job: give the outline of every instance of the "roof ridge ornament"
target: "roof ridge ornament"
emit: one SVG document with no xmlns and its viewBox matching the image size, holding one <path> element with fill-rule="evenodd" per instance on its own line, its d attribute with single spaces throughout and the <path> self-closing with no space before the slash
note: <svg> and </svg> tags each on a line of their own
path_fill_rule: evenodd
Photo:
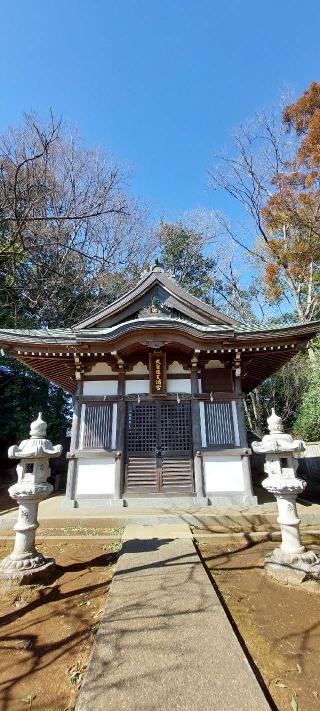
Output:
<svg viewBox="0 0 320 711">
<path fill-rule="evenodd" d="M 154 272 L 159 272 L 163 273 L 165 272 L 163 264 L 160 262 L 158 258 L 155 258 L 154 264 L 151 268 L 151 271 Z"/>
<path fill-rule="evenodd" d="M 145 278 L 152 273 L 160 273 L 164 274 L 169 277 L 174 279 L 175 277 L 174 272 L 171 270 L 166 270 L 162 262 L 160 262 L 159 258 L 155 258 L 153 265 L 149 266 L 149 268 L 143 270 L 141 274 L 141 279 Z"/>
</svg>

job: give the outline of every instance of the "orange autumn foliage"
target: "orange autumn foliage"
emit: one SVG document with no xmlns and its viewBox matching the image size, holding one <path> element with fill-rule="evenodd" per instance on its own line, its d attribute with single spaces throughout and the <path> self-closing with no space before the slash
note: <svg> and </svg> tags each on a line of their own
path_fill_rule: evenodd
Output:
<svg viewBox="0 0 320 711">
<path fill-rule="evenodd" d="M 273 263 L 266 265 L 264 279 L 271 298 L 278 298 L 281 292 L 281 267 L 286 269 L 291 278 L 300 282 L 302 290 L 311 279 L 317 279 L 317 265 L 320 260 L 320 84 L 314 81 L 299 99 L 285 107 L 283 114 L 283 122 L 289 131 L 294 132 L 294 137 L 297 143 L 295 154 L 292 159 L 283 166 L 283 170 L 273 177 L 270 185 L 276 189 L 261 210 L 261 216 L 271 238 L 268 241 L 268 258 Z"/>
<path fill-rule="evenodd" d="M 278 264 L 268 264 L 265 268 L 264 279 L 267 290 L 271 299 L 277 300 L 281 295 L 281 289 L 279 281 L 280 271 Z"/>
<path fill-rule="evenodd" d="M 283 115 L 283 120 L 289 129 L 294 129 L 297 135 L 303 137 L 297 152 L 297 159 L 298 163 L 316 167 L 316 172 L 319 176 L 320 152 L 320 84 L 317 82 L 312 82 L 310 86 L 297 101 L 284 108 Z"/>
</svg>

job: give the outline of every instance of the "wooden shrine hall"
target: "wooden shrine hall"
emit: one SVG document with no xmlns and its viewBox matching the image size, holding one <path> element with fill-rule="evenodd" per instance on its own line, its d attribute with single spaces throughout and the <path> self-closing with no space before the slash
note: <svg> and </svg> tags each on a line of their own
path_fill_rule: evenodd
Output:
<svg viewBox="0 0 320 711">
<path fill-rule="evenodd" d="M 255 505 L 250 472 L 250 453 L 247 443 L 243 397 L 284 364 L 319 330 L 319 324 L 313 323 L 260 330 L 234 320 L 188 293 L 156 264 L 132 290 L 109 305 L 71 328 L 46 330 L 0 330 L 0 343 L 6 355 L 13 356 L 38 373 L 68 391 L 74 398 L 74 408 L 66 496 L 71 505 L 114 506 L 148 504 L 156 505 Z"/>
</svg>

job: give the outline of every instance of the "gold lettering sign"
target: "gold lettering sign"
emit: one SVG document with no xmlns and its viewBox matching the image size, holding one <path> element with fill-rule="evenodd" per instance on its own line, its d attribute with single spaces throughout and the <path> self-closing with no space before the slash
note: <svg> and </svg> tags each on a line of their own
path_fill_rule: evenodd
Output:
<svg viewBox="0 0 320 711">
<path fill-rule="evenodd" d="M 150 368 L 150 388 L 151 394 L 155 394 L 162 395 L 166 394 L 166 354 L 161 352 L 150 354 L 149 364 Z"/>
</svg>

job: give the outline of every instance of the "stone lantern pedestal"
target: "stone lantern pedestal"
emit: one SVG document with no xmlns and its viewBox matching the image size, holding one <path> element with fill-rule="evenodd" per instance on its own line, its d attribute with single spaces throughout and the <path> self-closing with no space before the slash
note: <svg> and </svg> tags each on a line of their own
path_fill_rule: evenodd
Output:
<svg viewBox="0 0 320 711">
<path fill-rule="evenodd" d="M 266 461 L 264 467 L 267 477 L 262 483 L 263 487 L 276 497 L 278 508 L 278 521 L 280 525 L 282 539 L 281 546 L 265 557 L 265 572 L 280 582 L 297 584 L 310 580 L 320 581 L 320 558 L 314 551 L 306 549 L 302 544 L 300 532 L 300 520 L 297 513 L 296 502 L 297 496 L 306 488 L 306 482 L 295 475 L 298 465 L 297 458 L 304 449 L 304 443 L 300 440 L 293 440 L 292 436 L 283 432 L 282 419 L 275 414 L 274 408 L 268 420 L 269 435 L 264 436 L 261 442 L 252 442 L 252 448 L 254 452 L 265 455 Z"/>
<path fill-rule="evenodd" d="M 20 584 L 31 584 L 50 577 L 55 567 L 55 561 L 45 557 L 35 549 L 35 538 L 36 530 L 39 525 L 37 518 L 39 502 L 48 498 L 53 489 L 52 485 L 46 481 L 50 473 L 49 460 L 60 455 L 62 451 L 62 445 L 53 446 L 51 442 L 46 439 L 46 425 L 40 413 L 37 420 L 31 424 L 30 439 L 22 441 L 19 447 L 15 445 L 9 448 L 9 458 L 21 460 L 17 465 L 18 482 L 9 488 L 9 494 L 19 504 L 18 520 L 14 527 L 16 534 L 13 552 L 0 562 L 0 577 L 13 580 Z"/>
</svg>

